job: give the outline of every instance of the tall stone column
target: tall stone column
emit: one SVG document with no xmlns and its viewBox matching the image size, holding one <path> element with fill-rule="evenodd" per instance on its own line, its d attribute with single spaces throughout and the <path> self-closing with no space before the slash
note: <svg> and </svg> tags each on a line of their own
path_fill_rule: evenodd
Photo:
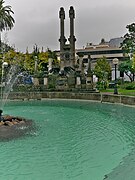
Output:
<svg viewBox="0 0 135 180">
<path fill-rule="evenodd" d="M 74 24 L 75 14 L 74 9 L 71 5 L 69 12 L 70 24 L 70 35 L 69 39 L 70 45 L 70 57 L 71 65 L 74 69 L 75 61 L 75 43 L 76 39 L 74 35 Z"/>
<path fill-rule="evenodd" d="M 63 70 L 64 69 L 63 65 L 64 67 L 64 50 L 65 42 L 67 41 L 64 35 L 64 26 L 65 12 L 63 7 L 61 7 L 59 12 L 60 24 L 60 40 L 59 38 L 60 46 L 60 59 L 61 63 L 60 66 L 60 70 Z"/>
<path fill-rule="evenodd" d="M 82 72 L 83 59 L 83 55 L 80 55 L 79 58 L 79 71 Z"/>
<path fill-rule="evenodd" d="M 81 89 L 82 83 L 81 85 L 82 75 L 82 70 L 83 58 L 83 54 L 79 55 L 79 66 L 77 71 L 76 72 L 76 87 L 77 89 Z"/>
<path fill-rule="evenodd" d="M 86 88 L 89 89 L 93 89 L 93 78 L 91 66 L 91 57 L 92 56 L 88 55 L 88 67 L 87 71 L 86 84 Z"/>
<path fill-rule="evenodd" d="M 52 69 L 52 64 L 53 60 L 54 59 L 50 58 L 48 60 L 48 70 L 49 74 Z"/>
</svg>

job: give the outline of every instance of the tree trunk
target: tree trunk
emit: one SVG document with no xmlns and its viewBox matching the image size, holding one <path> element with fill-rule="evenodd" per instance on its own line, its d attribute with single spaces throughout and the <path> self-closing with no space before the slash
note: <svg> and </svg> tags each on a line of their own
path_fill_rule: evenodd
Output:
<svg viewBox="0 0 135 180">
<path fill-rule="evenodd" d="M 133 81 L 133 76 L 128 74 L 128 73 L 125 72 L 125 73 L 129 78 L 132 83 Z"/>
<path fill-rule="evenodd" d="M 135 74 L 133 72 L 133 80 L 134 82 L 134 78 Z"/>
</svg>

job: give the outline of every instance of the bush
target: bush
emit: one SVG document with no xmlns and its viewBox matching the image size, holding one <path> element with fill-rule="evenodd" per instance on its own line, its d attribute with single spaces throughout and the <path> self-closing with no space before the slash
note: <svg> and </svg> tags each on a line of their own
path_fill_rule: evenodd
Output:
<svg viewBox="0 0 135 180">
<path fill-rule="evenodd" d="M 134 90 L 135 88 L 135 86 L 131 84 L 131 85 L 126 86 L 126 89 L 129 90 Z"/>
<path fill-rule="evenodd" d="M 106 81 L 99 81 L 96 83 L 96 87 L 98 90 L 102 90 L 107 88 L 108 86 L 108 82 Z"/>
<path fill-rule="evenodd" d="M 135 90 L 135 82 L 127 82 L 129 83 L 125 83 L 119 87 L 123 88 L 121 89 L 131 90 Z"/>
</svg>

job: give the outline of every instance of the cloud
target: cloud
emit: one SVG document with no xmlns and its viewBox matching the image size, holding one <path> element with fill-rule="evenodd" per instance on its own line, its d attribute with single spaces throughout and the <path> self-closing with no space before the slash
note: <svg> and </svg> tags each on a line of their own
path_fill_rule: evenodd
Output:
<svg viewBox="0 0 135 180">
<path fill-rule="evenodd" d="M 76 15 L 75 24 L 75 33 L 77 40 L 76 44 L 79 49 L 88 42 L 98 43 L 102 37 L 108 40 L 111 38 L 123 36 L 126 31 L 126 25 L 134 22 L 135 12 L 134 14 L 135 5 L 134 0 L 130 0 L 127 4 L 127 0 L 123 0 L 119 1 L 115 0 L 101 0 L 103 1 L 95 0 L 71 0 L 65 1 L 61 0 L 57 1 L 41 0 L 36 1 L 30 0 L 19 0 L 15 2 L 14 0 L 6 0 L 6 4 L 10 4 L 15 12 L 14 16 L 16 21 L 15 26 L 8 34 L 10 44 L 14 44 L 20 51 L 25 51 L 26 47 L 29 46 L 31 50 L 35 43 L 42 47 L 48 47 L 53 50 L 59 48 L 59 41 L 58 43 L 59 35 L 59 10 L 62 5 L 65 10 L 66 14 L 65 25 L 65 35 L 67 39 L 69 36 L 69 21 L 68 14 L 69 8 L 72 4 L 74 6 Z"/>
</svg>

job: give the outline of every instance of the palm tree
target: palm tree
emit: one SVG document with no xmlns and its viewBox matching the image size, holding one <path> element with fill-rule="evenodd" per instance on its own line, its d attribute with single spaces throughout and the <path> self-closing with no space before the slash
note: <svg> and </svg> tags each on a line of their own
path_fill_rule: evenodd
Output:
<svg viewBox="0 0 135 180">
<path fill-rule="evenodd" d="M 12 18 L 11 14 L 15 14 L 14 13 L 11 8 L 12 7 L 8 5 L 6 6 L 2 5 L 6 2 L 2 0 L 0 0 L 0 32 L 5 31 L 3 30 L 8 30 L 12 29 L 12 28 L 14 25 L 15 21 L 13 17 Z M 0 48 L 1 46 L 1 36 L 0 38 Z"/>
</svg>

